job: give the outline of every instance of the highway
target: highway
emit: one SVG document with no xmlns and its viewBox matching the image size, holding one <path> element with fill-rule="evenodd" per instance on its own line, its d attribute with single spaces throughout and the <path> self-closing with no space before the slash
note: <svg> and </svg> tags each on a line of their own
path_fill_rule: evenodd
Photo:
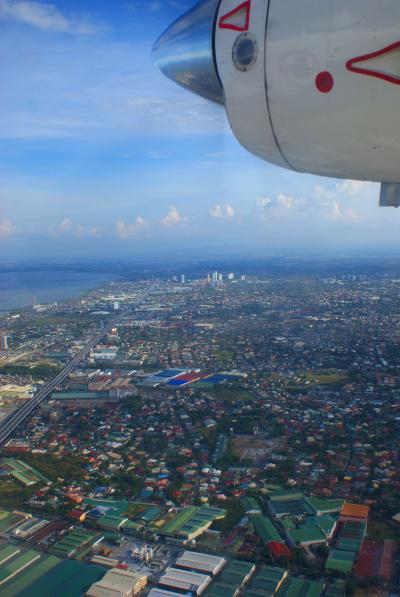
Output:
<svg viewBox="0 0 400 597">
<path fill-rule="evenodd" d="M 43 387 L 27 402 L 17 411 L 13 413 L 0 424 L 0 445 L 4 443 L 20 424 L 45 400 L 58 384 L 62 383 L 63 381 L 89 353 L 112 328 L 116 326 L 128 312 L 124 311 L 114 318 L 94 336 L 93 336 L 80 352 L 76 354 L 74 358 L 49 382 Z M 142 295 L 136 304 L 140 304 L 149 292 Z"/>
</svg>

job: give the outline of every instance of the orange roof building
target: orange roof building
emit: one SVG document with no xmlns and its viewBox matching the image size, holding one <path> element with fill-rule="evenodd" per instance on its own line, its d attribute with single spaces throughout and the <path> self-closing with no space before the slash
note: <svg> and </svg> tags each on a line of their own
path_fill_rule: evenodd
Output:
<svg viewBox="0 0 400 597">
<path fill-rule="evenodd" d="M 368 519 L 369 511 L 369 506 L 358 504 L 344 503 L 341 510 L 340 514 L 340 518 L 354 519 L 362 521 L 366 521 Z"/>
</svg>

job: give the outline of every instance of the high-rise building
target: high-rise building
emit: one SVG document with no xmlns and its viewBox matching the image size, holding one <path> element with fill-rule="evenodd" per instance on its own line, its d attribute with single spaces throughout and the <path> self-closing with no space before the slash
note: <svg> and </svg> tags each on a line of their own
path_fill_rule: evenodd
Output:
<svg viewBox="0 0 400 597">
<path fill-rule="evenodd" d="M 1 350 L 8 350 L 9 348 L 9 341 L 10 339 L 9 335 L 5 334 L 6 333 L 1 333 L 0 336 L 0 346 Z"/>
<path fill-rule="evenodd" d="M 217 282 L 218 281 L 218 277 L 219 275 L 218 271 L 214 271 L 212 274 L 212 280 L 213 282 Z"/>
<path fill-rule="evenodd" d="M 120 308 L 120 302 L 118 301 L 114 301 L 113 305 L 113 309 L 115 310 L 119 310 Z"/>
<path fill-rule="evenodd" d="M 181 276 L 181 283 L 184 284 L 185 284 L 186 281 L 185 276 L 183 273 Z"/>
<path fill-rule="evenodd" d="M 234 273 L 229 273 L 228 276 L 228 280 L 233 281 L 235 277 Z"/>
</svg>

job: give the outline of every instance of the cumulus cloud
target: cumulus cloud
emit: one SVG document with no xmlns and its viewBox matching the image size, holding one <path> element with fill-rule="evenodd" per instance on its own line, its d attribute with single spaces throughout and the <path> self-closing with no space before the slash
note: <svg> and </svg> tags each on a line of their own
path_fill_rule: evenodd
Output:
<svg viewBox="0 0 400 597">
<path fill-rule="evenodd" d="M 63 219 L 59 226 L 59 230 L 63 232 L 69 231 L 72 230 L 73 226 L 72 221 L 70 218 L 67 218 Z"/>
<path fill-rule="evenodd" d="M 332 200 L 331 207 L 331 211 L 329 215 L 328 213 L 328 218 L 334 221 L 340 221 L 348 223 L 357 223 L 360 219 L 360 215 L 355 209 L 351 208 L 345 208 L 339 204 L 337 200 Z"/>
<path fill-rule="evenodd" d="M 142 216 L 137 216 L 134 223 L 127 223 L 123 220 L 118 220 L 115 226 L 115 233 L 119 239 L 129 239 L 135 237 L 139 231 L 148 226 L 147 222 Z"/>
<path fill-rule="evenodd" d="M 46 3 L 24 0 L 0 0 L 0 18 L 4 20 L 9 20 L 21 23 L 42 30 L 56 32 L 78 34 L 86 34 L 91 33 L 95 30 L 90 24 L 65 16 L 55 5 Z"/>
<path fill-rule="evenodd" d="M 256 199 L 256 210 L 261 220 L 265 220 L 270 218 L 274 218 L 286 215 L 290 211 L 294 210 L 298 206 L 305 200 L 296 198 L 281 193 L 274 198 L 264 197 Z"/>
<path fill-rule="evenodd" d="M 313 195 L 315 200 L 326 209 L 328 219 L 334 222 L 340 221 L 353 224 L 358 222 L 362 219 L 361 215 L 365 210 L 366 200 L 372 200 L 375 198 L 378 203 L 378 184 L 365 181 L 345 180 L 331 185 L 315 185 Z"/>
<path fill-rule="evenodd" d="M 376 182 L 375 184 L 367 181 L 345 180 L 342 182 L 337 184 L 337 191 L 340 193 L 344 193 L 351 196 L 359 195 L 361 193 L 368 192 L 372 190 L 376 187 Z"/>
<path fill-rule="evenodd" d="M 98 237 L 102 235 L 102 229 L 98 227 L 87 227 L 79 225 L 77 225 L 75 229 L 75 232 L 76 236 L 83 238 L 90 237 Z"/>
<path fill-rule="evenodd" d="M 370 191 L 370 183 L 345 181 L 331 186 L 315 185 L 310 197 L 295 197 L 281 193 L 274 197 L 261 197 L 256 200 L 256 213 L 262 222 L 270 222 L 280 220 L 288 222 L 290 220 L 295 221 L 316 219 L 322 221 L 337 223 L 356 224 L 362 219 L 357 208 L 360 202 L 364 200 L 365 191 Z"/>
<path fill-rule="evenodd" d="M 5 218 L 0 218 L 0 239 L 5 239 L 11 237 L 17 231 L 16 227 L 9 219 Z"/>
<path fill-rule="evenodd" d="M 161 224 L 166 227 L 170 227 L 176 225 L 185 220 L 181 215 L 175 206 L 170 206 L 167 215 L 161 219 Z"/>
<path fill-rule="evenodd" d="M 58 226 L 55 232 L 63 234 L 70 234 L 80 238 L 100 237 L 102 233 L 102 229 L 98 227 L 87 227 L 79 224 L 75 224 L 69 217 L 64 218 Z"/>
<path fill-rule="evenodd" d="M 378 184 L 365 181 L 344 180 L 333 185 L 332 184 L 326 185 L 315 185 L 313 194 L 315 198 L 322 201 L 326 200 L 328 201 L 337 199 L 338 197 L 342 199 L 362 198 L 367 196 L 371 196 L 378 193 Z"/>
<path fill-rule="evenodd" d="M 235 213 L 234 209 L 231 205 L 227 204 L 216 204 L 210 209 L 209 213 L 212 218 L 219 219 L 223 218 L 228 219 L 234 217 Z"/>
</svg>

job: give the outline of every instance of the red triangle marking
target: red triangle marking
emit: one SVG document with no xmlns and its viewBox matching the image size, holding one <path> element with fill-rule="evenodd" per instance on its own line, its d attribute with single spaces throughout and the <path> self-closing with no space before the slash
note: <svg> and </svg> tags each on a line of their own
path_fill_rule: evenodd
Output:
<svg viewBox="0 0 400 597">
<path fill-rule="evenodd" d="M 393 84 L 400 85 L 400 76 L 393 75 L 380 71 L 355 65 L 396 51 L 400 51 L 400 41 L 398 41 L 380 50 L 361 56 L 353 58 L 347 61 L 346 68 L 351 72 L 377 78 Z"/>
<path fill-rule="evenodd" d="M 228 29 L 241 32 L 248 31 L 249 27 L 250 18 L 251 0 L 247 0 L 225 15 L 220 18 L 219 23 L 219 28 L 224 29 Z M 238 25 L 232 17 L 236 17 L 241 14 L 239 13 L 243 13 L 243 25 Z"/>
</svg>

